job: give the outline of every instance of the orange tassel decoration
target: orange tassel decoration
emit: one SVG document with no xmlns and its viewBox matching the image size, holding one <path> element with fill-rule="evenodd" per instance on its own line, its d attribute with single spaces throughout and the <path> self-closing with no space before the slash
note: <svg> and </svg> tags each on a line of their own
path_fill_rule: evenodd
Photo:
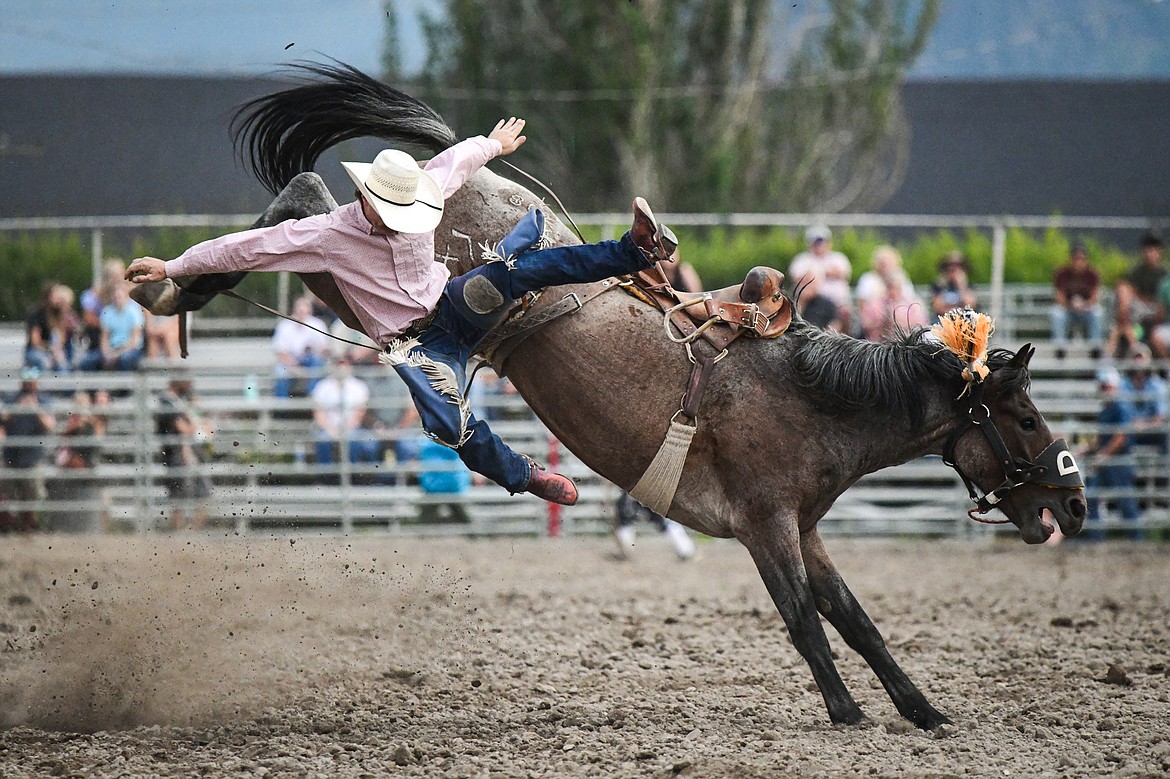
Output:
<svg viewBox="0 0 1170 779">
<path fill-rule="evenodd" d="M 962 359 L 967 365 L 962 375 L 967 382 L 981 382 L 987 377 L 989 370 L 986 365 L 990 337 L 994 331 L 994 324 L 989 316 L 966 309 L 954 309 L 940 316 L 940 321 L 931 328 L 932 333 L 951 351 Z"/>
</svg>

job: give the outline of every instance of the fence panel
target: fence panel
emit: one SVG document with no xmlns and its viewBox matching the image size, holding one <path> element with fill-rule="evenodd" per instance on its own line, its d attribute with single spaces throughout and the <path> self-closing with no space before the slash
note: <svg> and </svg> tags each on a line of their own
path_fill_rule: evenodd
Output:
<svg viewBox="0 0 1170 779">
<path fill-rule="evenodd" d="M 216 433 L 197 444 L 205 453 L 202 463 L 170 468 L 157 457 L 163 445 L 183 442 L 158 432 L 159 399 L 169 380 L 166 371 L 145 371 L 135 374 L 81 374 L 40 379 L 48 410 L 57 420 L 57 431 L 45 436 L 7 438 L 5 446 L 41 446 L 47 459 L 32 471 L 0 470 L 0 485 L 31 478 L 48 485 L 44 499 L 8 493 L 0 513 L 38 512 L 48 527 L 64 530 L 167 530 L 179 511 L 183 520 L 205 511 L 208 527 L 237 534 L 302 532 L 408 535 L 455 534 L 545 534 L 549 526 L 548 505 L 529 495 L 511 496 L 493 484 L 477 484 L 458 496 L 428 494 L 417 484 L 420 471 L 437 467 L 411 458 L 408 450 L 422 432 L 417 427 L 397 425 L 410 403 L 396 380 L 378 366 L 361 372 L 372 388 L 369 408 L 378 418 L 379 459 L 355 464 L 342 457 L 327 465 L 316 460 L 311 400 L 273 398 L 271 378 L 233 369 L 200 372 L 194 381 L 199 412 L 213 422 Z M 864 477 L 839 499 L 820 526 L 826 534 L 972 536 L 996 532 L 967 522 L 967 495 L 953 471 L 931 456 Z M 1103 528 L 1170 528 L 1167 460 L 1161 450 L 1137 447 L 1128 462 L 1136 468 L 1134 485 L 1095 492 L 1109 503 L 1129 495 L 1142 502 L 1142 519 L 1135 525 L 1122 519 L 1116 507 L 1106 508 Z M 1058 433 L 1079 446 L 1111 431 L 1095 424 L 1098 402 L 1093 381 L 1040 377 L 1032 390 Z M 561 529 L 565 534 L 606 532 L 620 491 L 560 446 L 560 469 L 579 481 L 581 498 L 577 506 L 561 509 Z M 519 450 L 546 460 L 555 441 L 517 395 L 487 395 L 478 401 L 499 435 Z M 70 414 L 99 413 L 105 424 L 97 434 L 67 434 Z M 70 468 L 58 454 L 89 447 L 99 453 L 88 468 Z M 168 489 L 176 479 L 206 479 L 212 486 L 208 497 Z M 97 407 L 77 405 L 71 397 L 77 389 L 108 392 L 109 399 Z M 0 381 L 0 393 L 9 394 L 17 385 L 10 379 Z"/>
</svg>

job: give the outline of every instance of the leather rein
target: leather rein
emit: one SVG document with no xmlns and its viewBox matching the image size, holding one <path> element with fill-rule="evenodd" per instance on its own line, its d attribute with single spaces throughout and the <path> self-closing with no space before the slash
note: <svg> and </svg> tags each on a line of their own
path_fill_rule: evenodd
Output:
<svg viewBox="0 0 1170 779">
<path fill-rule="evenodd" d="M 1084 484 L 1074 458 L 1063 438 L 1054 439 L 1033 461 L 1011 454 L 983 399 L 984 383 L 972 382 L 967 396 L 969 402 L 961 413 L 959 423 L 950 433 L 944 447 L 942 458 L 945 464 L 953 468 L 963 481 L 975 506 L 967 512 L 970 519 L 987 524 L 1008 524 L 1010 519 L 991 519 L 975 515 L 987 513 L 1014 489 L 1027 484 L 1033 484 L 1053 488 L 1083 488 Z M 955 457 L 955 449 L 961 437 L 973 426 L 982 431 L 1003 471 L 1005 479 L 997 488 L 980 495 L 978 487 L 959 465 Z"/>
</svg>

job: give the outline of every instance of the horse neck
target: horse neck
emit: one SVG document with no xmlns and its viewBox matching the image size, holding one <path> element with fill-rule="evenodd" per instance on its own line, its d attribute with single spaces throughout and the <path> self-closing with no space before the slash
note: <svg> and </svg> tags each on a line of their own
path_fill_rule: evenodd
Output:
<svg viewBox="0 0 1170 779">
<path fill-rule="evenodd" d="M 940 386 L 937 390 L 926 394 L 922 425 L 906 435 L 906 419 L 883 419 L 880 415 L 862 414 L 863 424 L 872 428 L 868 433 L 869 439 L 878 443 L 862 452 L 863 461 L 860 465 L 862 472 L 867 473 L 903 463 L 927 455 L 941 455 L 946 441 L 958 421 L 953 405 L 946 388 Z"/>
</svg>

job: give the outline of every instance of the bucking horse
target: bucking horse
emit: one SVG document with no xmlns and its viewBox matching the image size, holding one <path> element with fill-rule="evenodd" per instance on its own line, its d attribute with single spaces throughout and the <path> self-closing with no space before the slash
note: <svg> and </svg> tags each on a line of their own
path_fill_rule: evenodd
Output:
<svg viewBox="0 0 1170 779">
<path fill-rule="evenodd" d="M 790 314 L 792 321 L 778 338 L 743 337 L 730 341 L 709 373 L 677 484 L 666 509 L 670 517 L 703 534 L 738 540 L 748 549 L 799 653 L 807 660 L 833 723 L 859 724 L 866 718 L 837 672 L 821 615 L 870 666 L 902 715 L 923 730 L 949 722 L 904 673 L 830 559 L 816 526 L 837 498 L 863 475 L 926 455 L 939 455 L 961 475 L 980 513 L 997 508 L 1029 545 L 1043 543 L 1054 531 L 1050 515 L 1066 536 L 1078 533 L 1087 511 L 1083 488 L 1072 456 L 1030 399 L 1028 364 L 1034 349 L 985 349 L 981 360 L 964 342 L 951 349 L 931 331 L 918 328 L 877 344 L 818 329 Z M 590 284 L 544 290 L 545 301 L 577 301 L 572 311 L 503 341 L 490 355 L 550 431 L 589 467 L 625 490 L 633 489 L 659 453 L 694 375 L 692 360 L 700 345 L 671 334 L 660 310 L 614 281 L 603 295 Z M 312 169 L 322 152 L 343 140 L 368 137 L 437 153 L 460 140 L 437 113 L 422 102 L 341 63 L 307 64 L 288 88 L 245 103 L 232 122 L 235 143 L 247 165 L 277 197 L 257 226 L 332 210 L 336 204 Z M 436 236 L 436 258 L 458 276 L 484 261 L 479 246 L 495 244 L 532 205 L 547 210 L 544 201 L 527 188 L 483 168 L 449 200 Z M 184 278 L 141 286 L 135 297 L 158 314 L 195 310 L 243 277 L 243 273 Z M 305 283 L 353 327 L 361 327 L 326 273 L 303 276 Z M 546 239 L 555 246 L 580 240 L 549 212 Z"/>
</svg>

